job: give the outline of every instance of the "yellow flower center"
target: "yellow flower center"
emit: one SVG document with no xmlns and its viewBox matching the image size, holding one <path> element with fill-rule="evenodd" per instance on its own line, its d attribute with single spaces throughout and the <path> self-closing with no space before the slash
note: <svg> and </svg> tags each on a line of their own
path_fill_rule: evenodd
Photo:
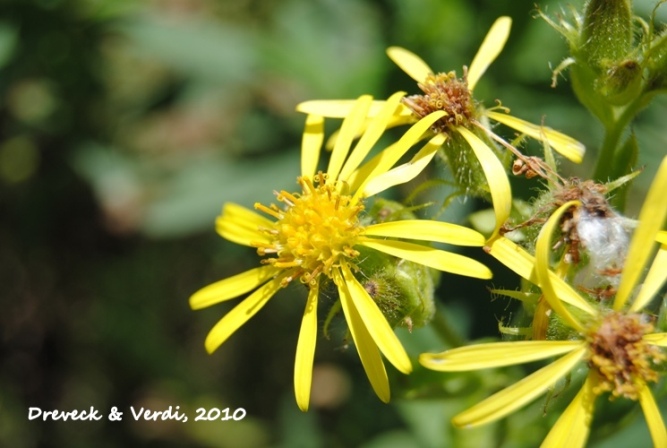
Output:
<svg viewBox="0 0 667 448">
<path fill-rule="evenodd" d="M 432 74 L 428 76 L 425 82 L 417 84 L 425 95 L 413 95 L 403 99 L 404 104 L 409 107 L 418 118 L 422 118 L 435 111 L 444 111 L 448 114 L 436 122 L 432 127 L 435 132 L 447 133 L 453 127 L 465 125 L 474 118 L 475 109 L 472 97 L 467 82 L 467 71 L 464 66 L 464 75 L 462 79 L 457 78 L 455 72 Z"/>
<path fill-rule="evenodd" d="M 331 278 L 333 269 L 346 259 L 357 257 L 360 253 L 353 248 L 362 229 L 358 216 L 359 212 L 363 210 L 363 205 L 352 201 L 352 197 L 341 193 L 335 183 L 326 183 L 327 175 L 320 172 L 312 179 L 306 176 L 297 178 L 303 193 L 276 192 L 277 199 L 285 204 L 283 211 L 273 204 L 269 207 L 257 203 L 254 207 L 277 219 L 272 228 L 260 230 L 270 236 L 271 244 L 256 244 L 260 256 L 276 254 L 261 261 L 266 264 L 280 268 L 293 270 L 283 279 L 283 287 L 297 277 L 304 283 L 315 286 L 319 276 L 323 274 Z"/>
<path fill-rule="evenodd" d="M 639 314 L 627 314 L 616 312 L 611 312 L 595 324 L 587 336 L 590 352 L 589 367 L 599 374 L 599 382 L 594 391 L 597 395 L 603 392 L 611 392 L 614 397 L 622 396 L 629 399 L 637 400 L 641 389 L 645 383 L 658 381 L 658 373 L 653 369 L 654 365 L 664 362 L 667 357 L 658 346 L 652 345 L 643 341 L 643 336 L 653 331 L 652 324 L 643 322 L 643 316 Z"/>
</svg>

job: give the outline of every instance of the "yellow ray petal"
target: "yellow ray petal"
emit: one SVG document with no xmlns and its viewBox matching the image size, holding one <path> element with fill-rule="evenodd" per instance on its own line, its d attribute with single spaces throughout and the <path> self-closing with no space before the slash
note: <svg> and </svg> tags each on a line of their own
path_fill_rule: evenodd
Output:
<svg viewBox="0 0 667 448">
<path fill-rule="evenodd" d="M 351 112 L 344 120 L 341 127 L 340 132 L 334 146 L 327 171 L 329 178 L 328 182 L 333 182 L 338 179 L 338 175 L 349 152 L 353 140 L 358 134 L 364 124 L 373 98 L 368 95 L 361 95 L 357 100 Z"/>
<path fill-rule="evenodd" d="M 386 51 L 389 58 L 414 80 L 422 84 L 426 79 L 428 75 L 433 73 L 430 67 L 418 56 L 403 48 L 394 46 L 388 48 Z"/>
<path fill-rule="evenodd" d="M 301 175 L 312 177 L 316 172 L 320 154 L 324 138 L 324 117 L 320 115 L 313 115 L 311 114 L 307 116 L 302 139 L 301 162 Z"/>
<path fill-rule="evenodd" d="M 492 242 L 488 248 L 489 254 L 493 256 L 510 269 L 523 278 L 530 281 L 536 285 L 542 286 L 536 274 L 535 267 L 536 263 L 535 258 L 519 246 L 507 238 L 501 237 Z M 596 309 L 582 298 L 572 287 L 550 270 L 549 275 L 552 286 L 560 299 L 562 301 L 578 308 L 592 316 L 597 314 Z"/>
<path fill-rule="evenodd" d="M 551 238 L 556 227 L 560 225 L 560 219 L 565 212 L 572 206 L 580 206 L 580 201 L 569 201 L 557 209 L 549 218 L 542 228 L 538 236 L 536 243 L 536 262 L 535 267 L 542 291 L 549 305 L 566 321 L 575 329 L 581 332 L 585 331 L 583 325 L 567 310 L 558 294 L 553 287 L 549 269 L 551 245 Z"/>
<path fill-rule="evenodd" d="M 317 301 L 320 287 L 316 286 L 310 289 L 302 320 L 296 352 L 295 363 L 294 384 L 296 401 L 301 411 L 305 412 L 308 410 L 312 381 L 312 374 L 317 335 Z"/>
<path fill-rule="evenodd" d="M 660 289 L 667 279 L 667 244 L 663 244 L 657 253 L 654 259 L 638 294 L 631 305 L 630 310 L 634 312 L 642 310 L 657 294 Z"/>
<path fill-rule="evenodd" d="M 253 247 L 255 247 L 255 243 L 270 244 L 271 242 L 267 235 L 262 233 L 253 225 L 246 223 L 240 223 L 236 221 L 231 221 L 220 216 L 216 221 L 216 230 L 219 235 L 228 240 L 238 244 Z"/>
<path fill-rule="evenodd" d="M 368 168 L 369 172 L 368 177 L 362 179 L 359 188 L 355 194 L 354 198 L 359 199 L 365 188 L 365 185 L 375 177 L 388 171 L 413 145 L 421 139 L 424 133 L 428 131 L 432 124 L 446 114 L 441 111 L 436 111 L 419 120 L 418 122 L 410 127 L 397 142 L 388 147 L 381 152 L 368 163 L 376 163 Z"/>
<path fill-rule="evenodd" d="M 192 295 L 189 300 L 190 307 L 194 310 L 203 308 L 237 297 L 250 291 L 268 280 L 279 272 L 280 270 L 272 266 L 262 266 L 264 267 L 255 268 L 225 279 L 214 283 L 199 290 Z"/>
<path fill-rule="evenodd" d="M 487 181 L 492 199 L 496 221 L 494 233 L 491 238 L 498 234 L 499 229 L 509 217 L 511 211 L 512 197 L 510 184 L 504 168 L 498 157 L 493 152 L 481 139 L 464 127 L 456 128 L 469 144 L 473 150 L 477 159 L 479 160 Z"/>
<path fill-rule="evenodd" d="M 408 182 L 413 179 L 423 171 L 447 138 L 445 134 L 436 134 L 410 161 L 375 177 L 365 185 L 364 194 L 367 198 L 391 187 Z"/>
<path fill-rule="evenodd" d="M 582 347 L 573 351 L 516 383 L 495 394 L 456 416 L 451 420 L 456 427 L 473 427 L 494 421 L 504 417 L 533 400 L 544 392 L 575 367 L 578 362 L 582 360 L 586 352 L 586 348 Z"/>
<path fill-rule="evenodd" d="M 448 252 L 417 244 L 400 241 L 390 240 L 377 240 L 365 238 L 360 240 L 361 245 L 401 258 L 421 264 L 443 271 L 466 276 L 483 279 L 490 279 L 493 273 L 485 266 L 479 262 L 470 258 L 457 254 Z"/>
<path fill-rule="evenodd" d="M 655 447 L 667 447 L 667 430 L 661 416 L 660 409 L 658 408 L 652 393 L 646 384 L 639 390 L 639 400 Z"/>
<path fill-rule="evenodd" d="M 585 146 L 578 141 L 564 134 L 545 126 L 539 126 L 504 113 L 490 111 L 486 111 L 485 115 L 491 119 L 501 123 L 539 141 L 547 141 L 552 148 L 572 162 L 579 163 L 582 161 L 585 151 Z"/>
<path fill-rule="evenodd" d="M 345 118 L 350 114 L 357 100 L 310 100 L 299 104 L 296 109 L 300 112 L 313 115 L 318 115 L 330 118 Z M 380 110 L 384 107 L 385 101 L 379 100 L 373 100 L 367 114 L 368 117 L 373 117 L 378 114 Z M 410 117 L 412 114 L 411 110 L 406 107 L 399 107 L 395 114 L 398 116 Z"/>
<path fill-rule="evenodd" d="M 593 392 L 594 378 L 589 374 L 582 388 L 557 421 L 542 444 L 540 448 L 579 448 L 584 446 L 587 440 L 590 430 L 590 425 L 594 409 L 594 405 L 596 396 Z"/>
<path fill-rule="evenodd" d="M 453 244 L 461 246 L 483 246 L 485 242 L 484 236 L 475 230 L 465 227 L 445 222 L 428 220 L 403 220 L 399 221 L 386 222 L 370 225 L 364 230 L 365 236 L 387 237 L 411 239 L 437 242 Z"/>
<path fill-rule="evenodd" d="M 373 389 L 379 398 L 386 403 L 390 401 L 390 392 L 387 373 L 378 348 L 368 331 L 354 304 L 346 283 L 341 274 L 338 270 L 334 270 L 334 280 L 337 285 L 344 314 L 365 371 Z"/>
<path fill-rule="evenodd" d="M 384 316 L 376 304 L 363 287 L 354 276 L 347 265 L 343 264 L 341 267 L 342 275 L 352 299 L 351 305 L 356 308 L 365 326 L 380 350 L 391 363 L 401 372 L 407 374 L 412 371 L 412 366 L 409 358 L 405 350 Z"/>
<path fill-rule="evenodd" d="M 496 20 L 487 34 L 472 62 L 469 69 L 467 78 L 470 91 L 473 91 L 476 84 L 491 63 L 495 60 L 502 50 L 509 36 L 511 25 L 511 17 L 503 16 Z"/>
<path fill-rule="evenodd" d="M 420 354 L 419 363 L 432 370 L 447 372 L 454 371 L 466 371 L 520 364 L 563 354 L 578 348 L 584 344 L 580 341 L 517 341 L 513 342 L 496 342 L 462 347 L 435 354 L 429 353 Z"/>
<path fill-rule="evenodd" d="M 660 231 L 656 237 L 656 241 L 663 245 L 667 245 L 667 231 Z"/>
<path fill-rule="evenodd" d="M 223 208 L 222 213 L 218 219 L 221 219 L 247 225 L 249 227 L 253 226 L 256 227 L 272 227 L 273 222 L 252 210 L 234 203 L 226 203 Z"/>
<path fill-rule="evenodd" d="M 638 225 L 631 240 L 613 307 L 617 310 L 621 309 L 627 301 L 645 267 L 652 250 L 657 234 L 661 230 L 667 215 L 667 171 L 667 156 L 662 162 L 650 187 L 638 218 Z"/>
<path fill-rule="evenodd" d="M 223 343 L 241 326 L 259 311 L 280 288 L 281 278 L 276 278 L 262 286 L 241 302 L 220 320 L 216 323 L 207 336 L 205 342 L 205 347 L 208 353 L 212 353 Z"/>
<path fill-rule="evenodd" d="M 357 144 L 347 160 L 340 173 L 339 179 L 346 181 L 352 172 L 359 166 L 382 135 L 397 109 L 405 92 L 396 92 L 386 102 L 378 114 L 371 120 Z"/>
<path fill-rule="evenodd" d="M 648 334 L 643 336 L 643 341 L 653 345 L 659 345 L 657 346 L 667 347 L 667 333 L 654 333 Z"/>
</svg>

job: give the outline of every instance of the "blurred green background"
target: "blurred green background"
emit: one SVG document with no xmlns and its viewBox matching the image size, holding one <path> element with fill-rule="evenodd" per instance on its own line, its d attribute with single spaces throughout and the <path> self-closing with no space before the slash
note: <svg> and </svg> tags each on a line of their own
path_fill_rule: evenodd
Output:
<svg viewBox="0 0 667 448">
<path fill-rule="evenodd" d="M 270 203 L 273 189 L 294 187 L 304 117 L 293 110 L 300 101 L 319 98 L 354 98 L 367 92 L 382 99 L 399 88 L 415 94 L 415 85 L 383 53 L 388 45 L 401 45 L 421 55 L 436 71 L 458 70 L 470 62 L 492 22 L 502 14 L 514 18 L 510 42 L 476 89 L 476 98 L 491 106 L 497 97 L 517 116 L 563 130 L 586 144 L 590 151 L 582 168 L 564 164 L 564 172 L 583 175 L 592 164 L 602 130 L 572 96 L 566 79 L 550 89 L 551 70 L 566 54 L 566 44 L 544 21 L 536 19 L 533 1 L 489 0 L 285 0 L 2 0 L 0 8 L 0 446 L 15 447 L 264 447 L 345 447 L 536 446 L 558 413 L 542 417 L 544 398 L 500 424 L 469 432 L 452 430 L 447 418 L 492 390 L 522 375 L 517 368 L 472 379 L 418 370 L 408 378 L 392 374 L 393 404 L 384 405 L 374 396 L 355 353 L 341 338 L 319 338 L 311 412 L 300 414 L 294 401 L 292 383 L 294 350 L 305 297 L 297 287 L 283 292 L 210 357 L 202 345 L 209 328 L 237 301 L 196 312 L 189 310 L 188 297 L 200 287 L 256 265 L 254 252 L 220 239 L 212 224 L 224 201 Z M 488 283 L 444 275 L 439 297 L 468 338 L 497 337 L 498 323 L 512 311 L 505 300 L 489 301 Z M 635 123 L 646 171 L 634 189 L 640 198 L 667 146 L 664 124 L 667 103 L 660 98 Z M 47 410 L 99 409 L 106 417 L 96 422 L 44 422 L 27 418 L 31 405 Z M 162 410 L 175 405 L 190 417 L 188 423 L 133 421 L 129 406 Z M 445 348 L 430 328 L 399 333 L 411 355 Z M 193 422 L 196 408 L 245 408 L 248 416 L 239 422 Z M 518 281 L 500 269 L 492 285 L 514 288 Z M 646 428 L 632 424 L 619 436 L 647 438 Z M 109 422 L 105 415 L 114 405 L 124 412 L 123 422 Z M 654 2 L 635 1 L 636 12 L 646 15 Z M 548 13 L 560 11 L 560 2 L 540 1 Z M 528 183 L 515 185 L 519 197 L 530 194 Z"/>
</svg>

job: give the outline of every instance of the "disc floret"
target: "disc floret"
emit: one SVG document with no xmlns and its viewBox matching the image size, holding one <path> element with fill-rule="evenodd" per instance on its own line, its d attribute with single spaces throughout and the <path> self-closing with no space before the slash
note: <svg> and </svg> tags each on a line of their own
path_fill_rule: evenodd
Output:
<svg viewBox="0 0 667 448">
<path fill-rule="evenodd" d="M 649 344 L 643 340 L 644 335 L 652 333 L 654 329 L 642 314 L 634 313 L 610 312 L 593 325 L 586 337 L 590 352 L 588 363 L 590 368 L 598 373 L 598 381 L 594 389 L 594 393 L 610 392 L 614 398 L 622 397 L 637 401 L 641 389 L 647 382 L 656 382 L 660 376 L 654 369 L 655 365 L 664 362 L 667 357 L 658 346 Z"/>
<path fill-rule="evenodd" d="M 270 239 L 270 244 L 260 243 L 255 244 L 259 256 L 276 255 L 262 260 L 262 264 L 269 264 L 275 267 L 292 270 L 283 281 L 283 287 L 297 277 L 302 283 L 315 286 L 321 273 L 332 279 L 332 270 L 346 260 L 351 260 L 358 256 L 359 252 L 353 248 L 363 227 L 360 223 L 358 214 L 364 209 L 363 204 L 353 200 L 352 196 L 342 193 L 339 184 L 327 182 L 327 175 L 320 172 L 315 177 L 301 176 L 297 180 L 302 189 L 302 193 L 276 192 L 276 198 L 287 206 L 282 210 L 273 203 L 269 208 L 257 202 L 254 207 L 277 219 L 272 228 L 261 229 Z"/>
</svg>

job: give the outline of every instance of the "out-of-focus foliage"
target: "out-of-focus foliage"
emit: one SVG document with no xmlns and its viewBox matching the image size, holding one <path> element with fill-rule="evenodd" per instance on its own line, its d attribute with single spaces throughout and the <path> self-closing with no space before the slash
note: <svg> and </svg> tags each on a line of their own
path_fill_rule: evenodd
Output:
<svg viewBox="0 0 667 448">
<path fill-rule="evenodd" d="M 566 54 L 566 43 L 556 44 L 557 34 L 535 16 L 531 2 L 478 1 L 194 0 L 113 1 L 87 0 L 6 0 L 0 4 L 0 364 L 0 445 L 16 447 L 161 446 L 239 447 L 278 446 L 427 446 L 535 446 L 558 413 L 542 418 L 542 407 L 560 409 L 568 400 L 534 403 L 501 423 L 472 431 L 453 430 L 448 419 L 486 394 L 522 376 L 514 367 L 490 374 L 438 374 L 419 367 L 411 376 L 392 378 L 399 387 L 390 406 L 380 403 L 371 391 L 357 357 L 340 336 L 317 346 L 311 413 L 302 414 L 293 402 L 291 384 L 295 344 L 305 294 L 293 285 L 212 356 L 206 355 L 202 342 L 208 329 L 231 305 L 218 306 L 219 312 L 191 312 L 186 300 L 195 289 L 253 266 L 255 255 L 215 236 L 213 221 L 224 201 L 271 203 L 273 189 L 294 187 L 303 117 L 293 110 L 298 102 L 315 98 L 352 98 L 368 92 L 382 99 L 399 88 L 414 93 L 414 85 L 383 53 L 388 45 L 401 45 L 421 55 L 432 67 L 458 71 L 470 60 L 490 24 L 502 14 L 515 20 L 508 45 L 476 89 L 476 97 L 492 105 L 500 88 L 504 104 L 523 118 L 539 123 L 543 119 L 596 149 L 602 131 L 573 97 L 565 79 L 550 89 L 551 70 Z M 446 315 L 471 339 L 498 336 L 496 316 L 507 316 L 507 301 L 489 301 L 485 283 L 444 275 L 438 297 Z M 641 114 L 635 128 L 641 150 L 638 165 L 647 167 L 637 186 L 649 181 L 667 143 L 663 122 L 667 107 L 663 97 Z M 122 422 L 29 422 L 30 406 L 64 410 L 96 408 L 105 413 L 114 405 L 126 413 Z M 162 410 L 175 405 L 190 416 L 188 423 L 133 421 L 129 406 Z M 410 354 L 443 349 L 431 327 L 412 332 L 398 331 Z M 248 416 L 240 422 L 193 422 L 196 407 L 245 408 Z M 633 424 L 599 446 L 646 437 L 642 422 Z M 506 287 L 514 280 L 485 258 L 496 274 L 494 281 Z M 543 1 L 539 6 L 547 12 L 560 7 L 557 1 Z M 524 183 L 514 185 L 517 196 L 531 195 Z M 637 0 L 637 9 L 651 10 L 652 2 Z"/>
</svg>

